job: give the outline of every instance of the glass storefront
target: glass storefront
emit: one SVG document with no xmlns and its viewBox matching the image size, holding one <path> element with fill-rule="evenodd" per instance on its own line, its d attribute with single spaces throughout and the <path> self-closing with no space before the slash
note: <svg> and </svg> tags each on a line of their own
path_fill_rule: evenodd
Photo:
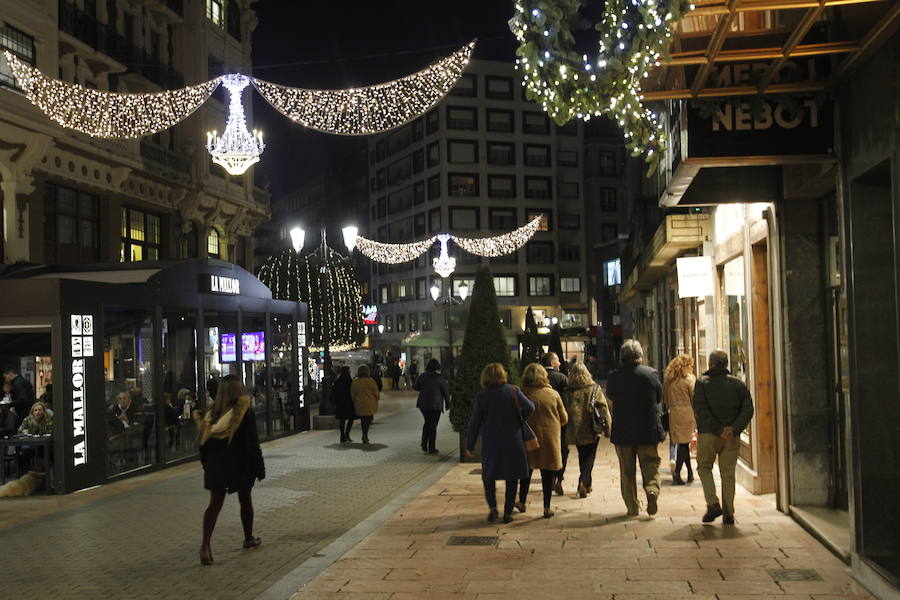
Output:
<svg viewBox="0 0 900 600">
<path fill-rule="evenodd" d="M 267 437 L 268 405 L 267 401 L 268 395 L 266 343 L 266 324 L 264 315 L 249 313 L 242 313 L 241 352 L 242 380 L 250 397 L 255 414 L 258 433 L 260 438 Z"/>
<path fill-rule="evenodd" d="M 191 415 L 193 409 L 204 409 L 205 405 L 197 400 L 205 398 L 205 394 L 198 394 L 197 351 L 198 346 L 195 311 L 165 311 L 162 320 L 162 348 L 163 398 L 166 435 L 164 440 L 166 444 L 165 459 L 169 462 L 198 454 L 196 426 Z"/>
<path fill-rule="evenodd" d="M 269 345 L 270 350 L 269 359 L 272 393 L 272 403 L 270 415 L 271 429 L 273 435 L 293 430 L 295 426 L 296 407 L 293 398 L 292 390 L 296 388 L 296 372 L 293 361 L 294 322 L 288 315 L 272 315 L 270 327 L 272 338 Z"/>
</svg>

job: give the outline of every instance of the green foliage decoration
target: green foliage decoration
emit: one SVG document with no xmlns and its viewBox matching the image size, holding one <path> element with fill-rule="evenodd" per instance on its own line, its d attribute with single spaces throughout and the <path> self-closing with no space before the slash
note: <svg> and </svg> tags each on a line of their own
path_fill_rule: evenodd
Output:
<svg viewBox="0 0 900 600">
<path fill-rule="evenodd" d="M 509 27 L 519 40 L 517 68 L 523 70 L 527 96 L 542 106 L 545 112 L 560 126 L 575 118 L 588 120 L 592 117 L 606 115 L 623 129 L 626 145 L 635 156 L 644 155 L 651 175 L 666 147 L 666 135 L 660 128 L 657 116 L 643 105 L 640 94 L 641 82 L 661 60 L 667 60 L 673 25 L 682 19 L 694 7 L 689 0 L 606 0 L 600 22 L 593 25 L 599 35 L 597 50 L 592 56 L 576 52 L 574 30 L 584 28 L 587 23 L 580 13 L 584 0 L 517 0 Z"/>
<path fill-rule="evenodd" d="M 460 357 L 451 387 L 450 420 L 455 431 L 461 432 L 466 430 L 471 413 L 475 395 L 481 390 L 480 377 L 483 368 L 490 363 L 501 363 L 508 371 L 510 360 L 510 354 L 508 345 L 499 316 L 492 274 L 489 268 L 483 264 L 478 270 L 473 288 L 465 335 Z"/>
<path fill-rule="evenodd" d="M 533 312 L 532 307 L 529 306 L 526 313 L 522 347 L 522 354 L 520 362 L 521 369 L 523 369 L 529 364 L 539 362 L 541 354 L 541 344 L 537 326 Z"/>
</svg>

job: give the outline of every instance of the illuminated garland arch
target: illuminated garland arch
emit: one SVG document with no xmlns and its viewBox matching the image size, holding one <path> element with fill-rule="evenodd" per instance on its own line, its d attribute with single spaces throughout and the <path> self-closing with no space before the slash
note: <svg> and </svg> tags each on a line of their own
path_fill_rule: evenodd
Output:
<svg viewBox="0 0 900 600">
<path fill-rule="evenodd" d="M 551 118 L 561 125 L 575 118 L 588 120 L 593 116 L 607 115 L 624 130 L 626 145 L 634 155 L 644 154 L 652 173 L 666 146 L 666 134 L 660 131 L 657 117 L 641 103 L 640 84 L 654 66 L 667 59 L 672 26 L 694 7 L 689 0 L 606 0 L 600 23 L 594 25 L 600 36 L 595 56 L 576 52 L 573 29 L 584 22 L 579 13 L 583 0 L 517 0 L 510 28 L 519 41 L 517 67 L 522 70 L 528 98 L 540 104 Z"/>
</svg>

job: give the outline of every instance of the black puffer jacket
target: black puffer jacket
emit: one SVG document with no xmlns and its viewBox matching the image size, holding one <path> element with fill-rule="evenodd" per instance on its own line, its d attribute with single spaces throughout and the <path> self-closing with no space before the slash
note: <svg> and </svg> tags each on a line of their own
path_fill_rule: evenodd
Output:
<svg viewBox="0 0 900 600">
<path fill-rule="evenodd" d="M 204 471 L 204 487 L 208 490 L 231 493 L 241 489 L 252 488 L 256 479 L 264 479 L 266 475 L 264 463 L 259 441 L 254 411 L 249 406 L 249 398 L 241 397 L 238 401 L 238 406 L 243 413 L 243 417 L 230 441 L 226 438 L 222 439 L 211 437 L 200 446 L 200 456 Z"/>
<path fill-rule="evenodd" d="M 427 371 L 419 376 L 414 385 L 414 389 L 419 391 L 416 407 L 420 409 L 425 410 L 441 410 L 449 406 L 449 390 L 447 381 L 438 371 Z"/>
<path fill-rule="evenodd" d="M 662 399 L 662 387 L 656 369 L 639 364 L 631 364 L 609 374 L 606 393 L 612 405 L 612 420 L 611 443 L 618 445 L 642 445 L 657 444 L 665 437 L 660 418 L 660 410 Z"/>
</svg>

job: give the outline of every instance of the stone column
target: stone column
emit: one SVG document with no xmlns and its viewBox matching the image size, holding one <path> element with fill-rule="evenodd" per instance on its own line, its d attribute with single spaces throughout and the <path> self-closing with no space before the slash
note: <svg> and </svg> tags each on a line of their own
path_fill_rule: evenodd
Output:
<svg viewBox="0 0 900 600">
<path fill-rule="evenodd" d="M 4 261 L 10 263 L 30 261 L 29 226 L 28 203 L 24 195 L 20 201 L 17 192 L 19 186 L 17 179 L 13 178 L 5 179 L 0 185 L 3 195 L 3 227 Z"/>
</svg>

